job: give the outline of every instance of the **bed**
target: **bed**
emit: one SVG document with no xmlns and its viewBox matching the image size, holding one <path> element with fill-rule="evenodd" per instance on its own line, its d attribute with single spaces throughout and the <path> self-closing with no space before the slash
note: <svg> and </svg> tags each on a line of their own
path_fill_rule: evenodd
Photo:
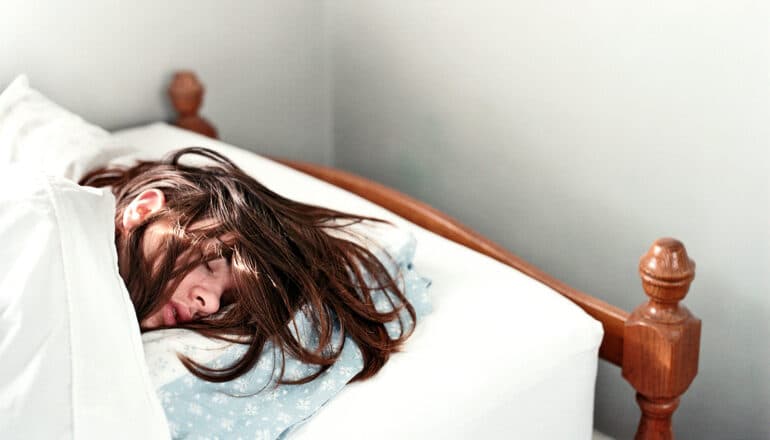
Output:
<svg viewBox="0 0 770 440">
<path fill-rule="evenodd" d="M 285 433 L 292 438 L 358 438 L 365 432 L 367 438 L 521 438 L 586 439 L 592 436 L 594 388 L 599 357 L 617 365 L 636 391 L 642 413 L 636 439 L 672 438 L 671 420 L 679 400 L 697 373 L 700 323 L 681 303 L 694 276 L 694 266 L 681 242 L 671 238 L 657 239 L 640 261 L 639 270 L 648 300 L 630 313 L 567 286 L 433 208 L 393 190 L 343 171 L 308 163 L 263 157 L 215 139 L 215 127 L 198 115 L 203 90 L 192 72 L 178 73 L 169 90 L 180 117 L 174 125 L 155 123 L 110 134 L 111 143 L 136 149 L 132 158 L 156 158 L 180 146 L 201 145 L 224 153 L 267 186 L 284 195 L 302 201 L 384 218 L 413 233 L 418 243 L 413 265 L 433 281 L 430 289 L 433 311 L 419 322 L 403 353 L 396 354 L 377 376 L 366 382 L 350 384 L 312 416 Z M 154 420 L 163 419 L 156 401 L 148 405 Z"/>
</svg>

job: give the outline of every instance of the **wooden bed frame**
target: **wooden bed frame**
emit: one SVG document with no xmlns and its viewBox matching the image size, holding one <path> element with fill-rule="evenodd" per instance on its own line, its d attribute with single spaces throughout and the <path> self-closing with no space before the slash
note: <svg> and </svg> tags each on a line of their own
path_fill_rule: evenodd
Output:
<svg viewBox="0 0 770 440">
<path fill-rule="evenodd" d="M 640 261 L 639 270 L 643 288 L 649 299 L 630 313 L 571 287 L 551 276 L 445 214 L 424 203 L 385 186 L 344 171 L 320 165 L 277 158 L 272 159 L 359 195 L 434 233 L 496 259 L 547 285 L 577 304 L 604 326 L 604 336 L 598 356 L 622 368 L 622 374 L 637 391 L 636 398 L 642 412 L 635 439 L 673 439 L 672 417 L 682 395 L 697 374 L 700 339 L 701 321 L 679 302 L 686 296 L 694 276 L 695 264 L 688 256 L 684 245 L 674 238 L 657 239 Z M 183 71 L 176 74 L 169 89 L 171 101 L 180 115 L 175 125 L 212 137 L 217 138 L 216 128 L 197 114 L 203 100 L 203 87 L 193 72 Z"/>
</svg>

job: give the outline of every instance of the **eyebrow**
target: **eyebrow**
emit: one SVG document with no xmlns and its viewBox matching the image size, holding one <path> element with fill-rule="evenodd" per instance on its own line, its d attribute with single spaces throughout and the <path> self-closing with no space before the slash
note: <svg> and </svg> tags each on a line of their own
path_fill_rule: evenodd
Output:
<svg viewBox="0 0 770 440">
<path fill-rule="evenodd" d="M 225 260 L 228 267 L 232 265 L 231 264 L 233 249 L 217 237 L 206 241 L 210 244 L 203 244 L 203 249 L 201 249 L 202 256 L 205 261 L 213 261 L 221 258 Z"/>
<path fill-rule="evenodd" d="M 220 258 L 224 258 L 228 267 L 233 266 L 231 264 L 233 252 L 232 248 L 227 245 L 220 237 L 215 237 L 217 244 L 217 248 Z"/>
<path fill-rule="evenodd" d="M 231 268 L 232 266 L 231 260 L 232 259 L 227 256 L 223 255 L 218 255 L 214 254 L 216 255 L 212 255 L 203 258 L 203 261 L 208 263 L 220 260 L 224 260 L 226 268 Z"/>
</svg>

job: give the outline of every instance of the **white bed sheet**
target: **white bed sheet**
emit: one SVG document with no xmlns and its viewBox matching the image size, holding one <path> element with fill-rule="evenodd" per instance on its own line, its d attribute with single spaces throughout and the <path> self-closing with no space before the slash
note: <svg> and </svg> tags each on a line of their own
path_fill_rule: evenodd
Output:
<svg viewBox="0 0 770 440">
<path fill-rule="evenodd" d="M 414 266 L 422 274 L 432 279 L 433 313 L 419 323 L 404 352 L 394 355 L 378 375 L 367 382 L 351 384 L 293 434 L 295 439 L 348 438 L 388 439 L 397 438 L 440 438 L 445 439 L 488 438 L 590 439 L 592 435 L 594 390 L 599 348 L 603 332 L 601 325 L 568 300 L 544 285 L 502 264 L 423 229 L 353 194 L 239 148 L 161 123 L 115 132 L 116 141 L 140 148 L 142 158 L 156 158 L 168 151 L 192 145 L 209 147 L 224 153 L 267 186 L 290 198 L 343 210 L 383 217 L 413 230 L 418 240 Z"/>
</svg>

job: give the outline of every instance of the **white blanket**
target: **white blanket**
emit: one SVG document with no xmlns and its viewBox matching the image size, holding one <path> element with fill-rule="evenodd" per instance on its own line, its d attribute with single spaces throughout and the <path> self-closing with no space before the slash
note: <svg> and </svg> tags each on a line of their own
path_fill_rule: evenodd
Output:
<svg viewBox="0 0 770 440">
<path fill-rule="evenodd" d="M 0 361 L 0 436 L 4 439 L 111 439 L 168 438 L 167 424 L 147 372 L 137 320 L 127 292 L 118 272 L 113 226 L 114 198 L 109 192 L 80 187 L 65 179 L 50 177 L 19 166 L 0 166 Z"/>
</svg>

